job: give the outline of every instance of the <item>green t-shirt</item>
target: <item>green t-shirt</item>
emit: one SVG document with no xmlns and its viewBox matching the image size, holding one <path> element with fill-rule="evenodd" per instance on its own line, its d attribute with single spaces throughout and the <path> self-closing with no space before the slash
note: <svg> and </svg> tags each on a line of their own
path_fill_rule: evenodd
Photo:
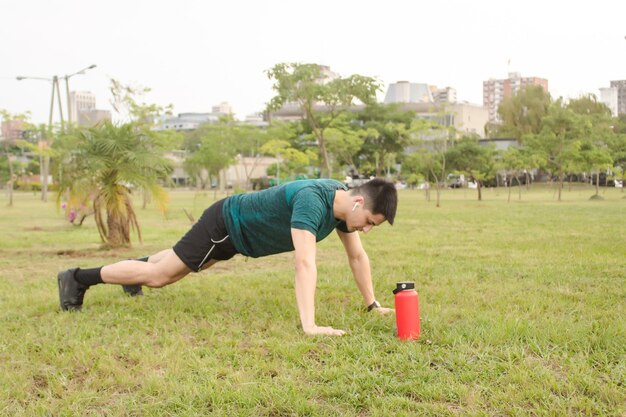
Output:
<svg viewBox="0 0 626 417">
<path fill-rule="evenodd" d="M 224 221 L 233 245 L 241 254 L 252 257 L 259 257 L 294 250 L 291 234 L 291 228 L 307 230 L 316 236 L 316 241 L 322 240 L 337 228 L 347 233 L 346 223 L 335 218 L 333 212 L 333 203 L 336 190 L 347 190 L 346 186 L 337 181 L 328 179 L 302 180 L 288 183 L 258 192 L 233 195 L 225 200 L 223 208 Z"/>
</svg>

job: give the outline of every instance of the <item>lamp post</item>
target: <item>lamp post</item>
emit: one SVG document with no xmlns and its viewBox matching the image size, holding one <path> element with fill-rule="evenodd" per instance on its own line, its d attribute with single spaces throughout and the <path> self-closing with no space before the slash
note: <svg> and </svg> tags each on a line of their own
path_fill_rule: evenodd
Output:
<svg viewBox="0 0 626 417">
<path fill-rule="evenodd" d="M 73 116 L 71 105 L 70 93 L 69 84 L 69 79 L 75 75 L 84 74 L 88 70 L 96 67 L 95 63 L 89 66 L 71 74 L 64 76 L 66 90 L 67 106 L 68 121 L 68 125 L 70 125 L 77 120 L 72 120 Z"/>
<path fill-rule="evenodd" d="M 15 77 L 18 81 L 27 80 L 41 80 L 51 82 L 52 88 L 51 100 L 48 124 L 48 136 L 50 141 L 39 141 L 39 148 L 42 150 L 48 147 L 52 142 L 52 123 L 54 107 L 55 95 L 56 93 L 57 99 L 62 133 L 65 129 L 59 81 L 59 76 L 55 75 L 51 78 L 40 77 L 20 76 Z M 47 202 L 48 181 L 50 157 L 46 154 L 40 160 L 40 168 L 42 180 L 41 187 L 41 200 Z M 92 65 L 77 72 L 64 76 L 66 83 L 68 122 L 72 122 L 70 113 L 69 78 L 78 74 L 83 74 L 87 70 L 96 67 L 96 65 Z"/>
</svg>

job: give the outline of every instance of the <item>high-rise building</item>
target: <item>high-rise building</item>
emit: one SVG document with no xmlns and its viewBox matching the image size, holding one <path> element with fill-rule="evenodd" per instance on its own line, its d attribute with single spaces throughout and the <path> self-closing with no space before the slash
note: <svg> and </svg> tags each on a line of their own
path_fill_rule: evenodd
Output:
<svg viewBox="0 0 626 417">
<path fill-rule="evenodd" d="M 626 114 L 626 80 L 615 80 L 610 82 L 610 87 L 617 89 L 617 114 Z"/>
<path fill-rule="evenodd" d="M 547 79 L 535 77 L 521 77 L 521 73 L 509 73 L 509 78 L 505 79 L 492 79 L 483 82 L 483 105 L 488 109 L 489 115 L 489 121 L 493 123 L 497 123 L 501 121 L 497 111 L 499 106 L 505 98 L 513 96 L 522 88 L 535 85 L 540 86 L 548 93 L 548 83 Z"/>
<path fill-rule="evenodd" d="M 111 120 L 111 112 L 107 110 L 100 110 L 96 109 L 96 98 L 94 94 L 90 92 L 77 92 L 75 91 L 70 93 L 70 105 L 69 120 L 73 123 L 83 126 L 94 126 L 97 124 L 107 120 Z"/>
<path fill-rule="evenodd" d="M 69 118 L 73 123 L 78 123 L 79 119 L 79 113 L 83 112 L 87 112 L 96 109 L 96 98 L 94 94 L 90 92 L 80 92 L 74 91 L 70 93 L 70 106 L 71 106 Z"/>
</svg>

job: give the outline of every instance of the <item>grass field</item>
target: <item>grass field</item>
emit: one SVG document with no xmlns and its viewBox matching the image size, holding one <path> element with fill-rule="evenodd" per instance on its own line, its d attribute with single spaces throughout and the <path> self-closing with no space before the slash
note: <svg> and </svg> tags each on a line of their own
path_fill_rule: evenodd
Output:
<svg viewBox="0 0 626 417">
<path fill-rule="evenodd" d="M 414 280 L 420 296 L 422 340 L 403 343 L 394 337 L 395 318 L 365 312 L 336 235 L 319 244 L 318 259 L 317 323 L 347 330 L 345 337 L 307 337 L 300 331 L 293 287 L 292 254 L 256 259 L 236 258 L 159 290 L 148 290 L 142 298 L 125 297 L 119 287 L 102 285 L 89 289 L 82 313 L 60 313 L 55 273 L 72 266 L 88 267 L 148 254 L 173 245 L 189 226 L 183 207 L 197 216 L 213 201 L 213 193 L 171 192 L 171 210 L 165 218 L 153 208 L 137 209 L 145 240 L 128 250 L 99 250 L 99 239 L 92 217 L 80 229 L 65 222 L 53 203 L 44 204 L 33 194 L 16 194 L 14 207 L 8 208 L 6 194 L 0 195 L 0 416 L 199 416 L 203 415 L 420 416 L 626 415 L 626 193 L 613 189 L 603 190 L 604 201 L 588 201 L 593 189 L 584 186 L 564 191 L 562 202 L 555 202 L 553 189 L 538 187 L 508 201 L 506 190 L 484 190 L 484 201 L 478 203 L 474 190 L 445 190 L 440 208 L 425 200 L 422 192 L 402 190 L 396 226 L 383 225 L 362 238 L 370 256 L 378 300 L 392 307 L 395 281 Z"/>
</svg>

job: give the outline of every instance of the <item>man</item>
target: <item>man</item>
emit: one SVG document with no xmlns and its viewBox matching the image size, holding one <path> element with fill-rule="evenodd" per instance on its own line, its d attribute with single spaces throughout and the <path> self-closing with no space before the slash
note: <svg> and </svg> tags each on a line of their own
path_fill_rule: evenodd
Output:
<svg viewBox="0 0 626 417">
<path fill-rule="evenodd" d="M 140 291 L 141 285 L 157 288 L 174 283 L 193 271 L 198 272 L 239 253 L 252 258 L 295 250 L 295 283 L 296 299 L 302 327 L 306 334 L 344 335 L 345 331 L 316 325 L 314 301 L 317 277 L 316 260 L 316 243 L 336 230 L 345 248 L 353 275 L 369 311 L 375 309 L 382 314 L 394 311 L 379 305 L 374 296 L 369 259 L 363 248 L 357 231 L 366 232 L 386 221 L 393 225 L 397 207 L 397 193 L 393 184 L 377 178 L 349 191 L 344 185 L 334 180 L 320 179 L 293 182 L 259 192 L 234 195 L 211 205 L 184 237 L 171 249 L 164 250 L 142 260 L 126 260 L 99 268 L 87 269 L 69 269 L 57 275 L 62 310 L 81 310 L 85 291 L 91 286 L 102 283 L 123 285 L 130 293 Z"/>
</svg>

